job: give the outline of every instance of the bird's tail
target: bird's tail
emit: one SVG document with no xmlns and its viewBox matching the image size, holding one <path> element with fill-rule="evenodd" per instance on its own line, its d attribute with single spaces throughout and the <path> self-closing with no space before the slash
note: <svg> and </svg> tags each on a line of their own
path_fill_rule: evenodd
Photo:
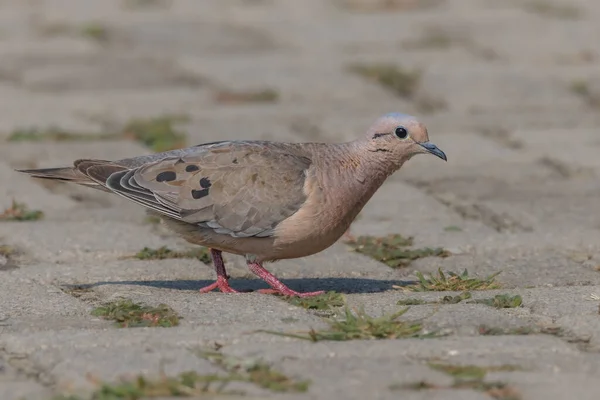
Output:
<svg viewBox="0 0 600 400">
<path fill-rule="evenodd" d="M 75 161 L 73 167 L 44 168 L 40 169 L 16 170 L 19 172 L 26 173 L 33 177 L 37 178 L 69 182 L 105 191 L 110 191 L 105 186 L 103 180 L 93 179 L 88 173 L 88 169 L 98 166 L 101 167 L 108 167 L 111 166 L 111 162 L 102 160 L 82 160 L 84 159 Z M 112 166 L 118 169 L 123 169 L 123 167 L 114 166 L 114 163 Z"/>
</svg>

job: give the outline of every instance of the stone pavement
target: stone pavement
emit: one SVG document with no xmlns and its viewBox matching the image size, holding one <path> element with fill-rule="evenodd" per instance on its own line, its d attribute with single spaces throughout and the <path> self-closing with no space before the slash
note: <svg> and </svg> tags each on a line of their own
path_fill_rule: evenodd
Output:
<svg viewBox="0 0 600 400">
<path fill-rule="evenodd" d="M 449 155 L 448 164 L 428 157 L 417 157 L 384 185 L 352 226 L 353 235 L 398 233 L 415 238 L 415 246 L 445 247 L 453 253 L 449 258 L 421 258 L 405 269 L 394 269 L 351 251 L 342 243 L 310 258 L 278 262 L 269 268 L 296 289 L 344 292 L 350 305 L 362 306 L 371 316 L 398 310 L 397 301 L 411 296 L 433 301 L 448 293 L 408 294 L 391 286 L 414 276 L 413 271 L 464 270 L 481 277 L 498 271 L 502 290 L 472 293 L 480 298 L 499 293 L 521 294 L 524 307 L 500 310 L 480 304 L 416 305 L 403 318 L 423 318 L 427 329 L 443 329 L 447 336 L 440 338 L 331 342 L 313 342 L 253 332 L 257 329 L 299 331 L 328 326 L 319 315 L 269 295 L 198 294 L 196 290 L 213 278 L 213 273 L 195 259 L 144 261 L 122 258 L 146 247 L 184 247 L 186 243 L 146 223 L 144 211 L 118 197 L 66 185 L 44 185 L 13 172 L 13 168 L 57 166 L 81 157 L 115 159 L 151 151 L 133 141 L 2 142 L 0 149 L 0 206 L 5 209 L 13 198 L 45 213 L 44 220 L 0 223 L 0 244 L 17 249 L 19 256 L 0 265 L 0 399 L 48 399 L 57 394 L 93 390 L 93 378 L 110 382 L 125 376 L 169 374 L 192 370 L 205 375 L 220 370 L 218 365 L 195 354 L 194 349 L 219 347 L 222 355 L 264 360 L 289 377 L 312 380 L 307 393 L 277 393 L 249 383 L 237 383 L 248 398 L 381 399 L 598 399 L 600 391 L 600 302 L 591 295 L 600 293 L 600 5 L 596 0 L 459 0 L 253 0 L 102 0 L 1 0 L 0 5 L 0 131 L 6 137 L 17 128 L 31 127 L 100 132 L 104 123 L 183 112 L 191 118 L 184 127 L 190 143 L 236 138 L 300 141 L 336 141 L 354 138 L 381 114 L 394 110 L 418 115 L 427 123 L 432 140 Z M 89 313 L 96 305 L 121 297 L 153 305 L 165 302 L 184 318 L 178 327 L 121 329 Z M 504 391 L 451 388 L 452 377 L 427 365 L 434 360 L 452 365 L 517 366 L 517 371 L 491 371 L 484 379 L 508 385 Z M 382 63 L 420 71 L 420 80 L 402 97 L 349 70 L 350 66 Z M 215 102 L 215 93 L 225 90 L 244 91 L 275 89 L 277 102 Z M 240 257 L 228 257 L 234 287 L 250 290 L 264 286 L 249 276 Z M 480 324 L 506 331 L 532 327 L 561 334 L 481 335 Z M 414 391 L 407 385 L 426 381 L 438 387 Z M 68 285 L 88 285 L 84 295 L 74 296 Z"/>
</svg>

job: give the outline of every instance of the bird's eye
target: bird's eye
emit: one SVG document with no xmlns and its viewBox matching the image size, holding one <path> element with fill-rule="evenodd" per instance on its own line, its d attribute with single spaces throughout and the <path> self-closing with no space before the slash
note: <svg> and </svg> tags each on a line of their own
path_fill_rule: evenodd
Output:
<svg viewBox="0 0 600 400">
<path fill-rule="evenodd" d="M 408 133 L 406 129 L 404 127 L 400 126 L 395 129 L 395 134 L 398 138 L 402 139 L 406 139 L 408 137 Z"/>
</svg>

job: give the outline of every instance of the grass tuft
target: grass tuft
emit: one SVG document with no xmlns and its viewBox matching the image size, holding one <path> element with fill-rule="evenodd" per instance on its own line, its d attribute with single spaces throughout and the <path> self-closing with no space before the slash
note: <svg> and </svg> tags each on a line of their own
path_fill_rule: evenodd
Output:
<svg viewBox="0 0 600 400">
<path fill-rule="evenodd" d="M 398 96 L 407 99 L 412 99 L 415 95 L 420 85 L 422 74 L 421 70 L 407 70 L 398 66 L 390 64 L 356 64 L 349 67 L 349 71 L 377 83 L 387 89 L 391 91 Z"/>
<path fill-rule="evenodd" d="M 0 221 L 33 221 L 42 219 L 44 217 L 44 213 L 39 210 L 30 210 L 26 204 L 17 202 L 13 199 L 11 206 L 3 211 L 0 215 Z"/>
<path fill-rule="evenodd" d="M 186 147 L 186 134 L 176 129 L 175 124 L 187 122 L 189 118 L 184 115 L 171 115 L 165 114 L 157 117 L 132 119 L 116 132 L 102 133 L 95 133 L 73 132 L 54 127 L 50 127 L 46 129 L 34 128 L 20 128 L 15 130 L 9 135 L 7 140 L 13 142 L 36 141 L 93 141 L 126 139 L 138 141 L 155 152 L 160 152 Z"/>
<path fill-rule="evenodd" d="M 216 92 L 214 96 L 214 101 L 218 103 L 225 104 L 259 103 L 275 103 L 279 98 L 278 92 L 272 89 L 263 89 L 261 90 L 235 91 L 231 90 L 221 90 Z"/>
<path fill-rule="evenodd" d="M 515 335 L 529 335 L 533 334 L 542 333 L 541 330 L 536 328 L 527 326 L 510 328 L 492 327 L 485 325 L 480 325 L 478 328 L 478 333 L 483 336 L 492 336 Z"/>
<path fill-rule="evenodd" d="M 472 296 L 470 292 L 464 292 L 458 295 L 454 296 L 447 295 L 449 296 L 445 296 L 439 301 L 443 304 L 457 304 L 463 301 L 463 300 L 470 299 Z"/>
<path fill-rule="evenodd" d="M 134 119 L 127 123 L 123 129 L 123 135 L 139 142 L 156 152 L 161 152 L 184 147 L 186 144 L 186 137 L 185 133 L 179 131 L 173 126 L 177 123 L 187 122 L 190 119 L 184 115 L 165 115 L 146 119 Z"/>
<path fill-rule="evenodd" d="M 16 251 L 12 246 L 4 245 L 0 245 L 0 256 L 6 257 L 7 258 L 13 256 L 16 252 Z"/>
<path fill-rule="evenodd" d="M 343 295 L 334 291 L 330 291 L 320 295 L 303 298 L 299 297 L 285 296 L 284 299 L 290 304 L 307 309 L 316 310 L 328 310 L 337 307 L 341 307 L 345 305 L 345 299 Z"/>
<path fill-rule="evenodd" d="M 433 7 L 437 6 L 443 2 L 440 0 L 421 0 L 417 1 L 397 0 L 377 0 L 373 1 L 357 0 L 338 0 L 337 2 L 341 8 L 345 9 L 352 12 L 361 12 L 365 13 L 382 12 L 405 12 Z"/>
<path fill-rule="evenodd" d="M 91 22 L 81 26 L 80 31 L 81 35 L 87 38 L 100 43 L 106 43 L 109 39 L 109 33 L 108 28 L 100 23 L 96 22 Z"/>
<path fill-rule="evenodd" d="M 435 363 L 428 363 L 429 367 L 447 374 L 459 380 L 480 380 L 484 378 L 488 372 L 514 371 L 521 370 L 520 367 L 513 365 L 490 366 L 484 367 L 473 365 L 458 365 Z"/>
<path fill-rule="evenodd" d="M 227 371 L 235 380 L 249 382 L 254 384 L 262 388 L 275 392 L 306 392 L 310 384 L 310 381 L 304 380 L 299 381 L 291 378 L 275 370 L 268 364 L 260 360 L 243 360 L 238 358 L 227 356 L 219 352 L 214 351 L 212 352 L 200 352 L 198 355 L 216 364 Z"/>
<path fill-rule="evenodd" d="M 353 312 L 346 306 L 341 316 L 335 318 L 327 319 L 326 322 L 330 325 L 329 329 L 323 330 L 316 330 L 312 329 L 305 333 L 284 333 L 272 331 L 261 331 L 281 336 L 290 337 L 316 342 L 324 340 L 337 341 L 358 340 L 391 339 L 419 337 L 426 337 L 422 331 L 422 324 L 417 322 L 397 320 L 397 319 L 407 312 L 408 308 L 403 309 L 395 313 L 384 315 L 380 317 L 373 317 L 369 315 L 362 309 Z"/>
<path fill-rule="evenodd" d="M 474 300 L 469 303 L 475 303 L 484 304 L 492 307 L 499 308 L 516 308 L 522 306 L 522 297 L 519 295 L 512 296 L 508 294 L 500 294 L 488 299 L 484 299 Z"/>
<path fill-rule="evenodd" d="M 17 250 L 13 247 L 8 245 L 0 245 L 0 271 L 6 271 L 11 270 L 19 268 L 14 259 L 17 254 L 18 254 Z"/>
<path fill-rule="evenodd" d="M 448 295 L 443 297 L 438 300 L 432 301 L 428 301 L 420 299 L 413 298 L 403 299 L 400 300 L 395 304 L 400 305 L 412 305 L 435 304 L 456 304 L 462 302 L 463 300 L 470 299 L 472 296 L 470 292 L 464 292 L 460 294 L 455 296 Z"/>
<path fill-rule="evenodd" d="M 427 389 L 431 390 L 450 389 L 469 389 L 478 391 L 486 394 L 494 399 L 501 400 L 521 400 L 521 395 L 516 389 L 504 382 L 492 381 L 485 381 L 484 379 L 488 372 L 511 371 L 516 371 L 522 368 L 512 365 L 507 365 L 483 367 L 472 365 L 457 365 L 433 363 L 429 363 L 430 368 L 446 373 L 454 378 L 454 382 L 450 386 L 442 385 L 438 385 L 425 381 L 421 381 L 409 384 L 401 385 L 391 385 L 390 390 L 423 390 Z"/>
<path fill-rule="evenodd" d="M 584 80 L 576 80 L 571 83 L 570 87 L 570 91 L 574 94 L 578 96 L 586 102 L 590 106 L 594 108 L 600 107 L 600 95 L 591 90 L 589 83 Z"/>
<path fill-rule="evenodd" d="M 89 400 L 137 400 L 153 398 L 170 398 L 174 397 L 197 398 L 212 398 L 216 395 L 244 395 L 244 391 L 234 390 L 227 390 L 228 385 L 235 382 L 251 383 L 265 389 L 275 392 L 306 392 L 311 381 L 293 379 L 273 369 L 267 364 L 261 361 L 242 360 L 226 356 L 218 352 L 201 352 L 199 356 L 213 362 L 224 369 L 225 373 L 201 375 L 193 371 L 185 372 L 173 377 L 168 377 L 163 374 L 157 379 L 151 379 L 143 376 L 113 384 L 98 382 L 100 387 L 89 396 L 84 399 Z M 85 400 L 81 397 L 63 395 L 52 398 L 54 400 Z"/>
<path fill-rule="evenodd" d="M 182 397 L 192 397 L 194 398 L 220 394 L 243 394 L 239 392 L 224 391 L 226 385 L 235 380 L 227 376 L 221 376 L 214 374 L 202 375 L 192 372 L 185 372 L 175 377 L 162 376 L 157 379 L 151 379 L 143 376 L 139 376 L 135 379 L 112 384 L 110 383 L 100 383 L 100 387 L 89 396 L 85 397 L 86 400 L 133 400 L 153 398 Z M 61 395 L 53 398 L 53 400 L 85 400 L 82 397 L 73 395 Z"/>
<path fill-rule="evenodd" d="M 157 216 L 153 215 L 149 215 L 144 218 L 144 222 L 145 224 L 154 225 L 160 224 L 161 220 L 161 218 Z"/>
<path fill-rule="evenodd" d="M 444 274 L 440 268 L 437 276 L 432 274 L 426 277 L 420 272 L 415 272 L 419 281 L 411 285 L 405 287 L 406 289 L 417 292 L 432 291 L 456 291 L 485 290 L 497 289 L 501 286 L 495 282 L 495 278 L 501 271 L 482 279 L 470 277 L 466 268 L 461 275 L 449 271 L 448 275 Z"/>
<path fill-rule="evenodd" d="M 126 328 L 141 327 L 173 327 L 179 325 L 180 318 L 175 311 L 165 304 L 161 304 L 156 307 L 149 306 L 135 303 L 130 300 L 118 300 L 96 308 L 92 311 L 92 315 L 101 317 L 108 320 L 113 320 L 120 327 Z"/>
<path fill-rule="evenodd" d="M 211 261 L 211 257 L 208 248 L 200 247 L 184 251 L 180 251 L 172 250 L 165 246 L 155 249 L 145 247 L 139 252 L 131 257 L 141 260 L 161 260 L 166 259 L 189 258 L 195 258 L 208 265 Z"/>
<path fill-rule="evenodd" d="M 452 225 L 448 226 L 447 225 L 444 229 L 444 231 L 449 232 L 458 232 L 462 231 L 462 228 L 458 226 Z"/>
<path fill-rule="evenodd" d="M 11 132 L 7 140 L 12 142 L 35 141 L 92 141 L 114 139 L 118 138 L 118 135 L 114 134 L 89 134 L 77 132 L 72 132 L 56 127 L 50 127 L 45 129 L 33 128 L 19 128 Z"/>
<path fill-rule="evenodd" d="M 413 261 L 421 258 L 433 256 L 442 257 L 447 257 L 451 253 L 441 248 L 430 248 L 410 249 L 413 243 L 413 238 L 404 236 L 397 234 L 392 234 L 384 237 L 364 236 L 348 239 L 345 243 L 351 246 L 357 252 L 368 256 L 393 268 L 399 268 L 408 266 Z"/>
<path fill-rule="evenodd" d="M 424 300 L 420 299 L 412 298 L 407 298 L 409 299 L 404 299 L 398 300 L 397 305 L 407 306 L 414 305 L 419 305 L 428 304 L 428 302 Z"/>
<path fill-rule="evenodd" d="M 155 8 L 168 8 L 171 4 L 171 0 L 124 0 L 123 3 L 124 7 L 128 9 L 134 9 Z"/>
</svg>

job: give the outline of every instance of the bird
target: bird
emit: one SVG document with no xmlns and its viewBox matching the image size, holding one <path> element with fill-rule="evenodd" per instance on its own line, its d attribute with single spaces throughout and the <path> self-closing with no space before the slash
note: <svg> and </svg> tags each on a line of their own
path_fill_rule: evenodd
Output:
<svg viewBox="0 0 600 400">
<path fill-rule="evenodd" d="M 231 287 L 222 256 L 223 252 L 245 257 L 247 267 L 271 287 L 260 292 L 286 296 L 307 297 L 319 295 L 325 291 L 299 292 L 291 289 L 262 266 L 268 262 L 305 257 L 325 250 L 346 233 L 354 219 L 388 177 L 416 154 L 431 154 L 447 162 L 446 154 L 430 141 L 426 126 L 415 117 L 400 113 L 388 113 L 378 118 L 363 135 L 345 143 L 291 143 L 257 140 L 217 141 L 174 150 L 118 160 L 77 159 L 72 166 L 53 168 L 16 170 L 36 178 L 69 182 L 115 194 L 146 208 L 148 213 L 159 217 L 167 227 L 190 243 L 208 247 L 217 279 L 212 284 L 200 289 L 201 294 L 217 290 L 223 293 L 241 293 Z"/>
</svg>

